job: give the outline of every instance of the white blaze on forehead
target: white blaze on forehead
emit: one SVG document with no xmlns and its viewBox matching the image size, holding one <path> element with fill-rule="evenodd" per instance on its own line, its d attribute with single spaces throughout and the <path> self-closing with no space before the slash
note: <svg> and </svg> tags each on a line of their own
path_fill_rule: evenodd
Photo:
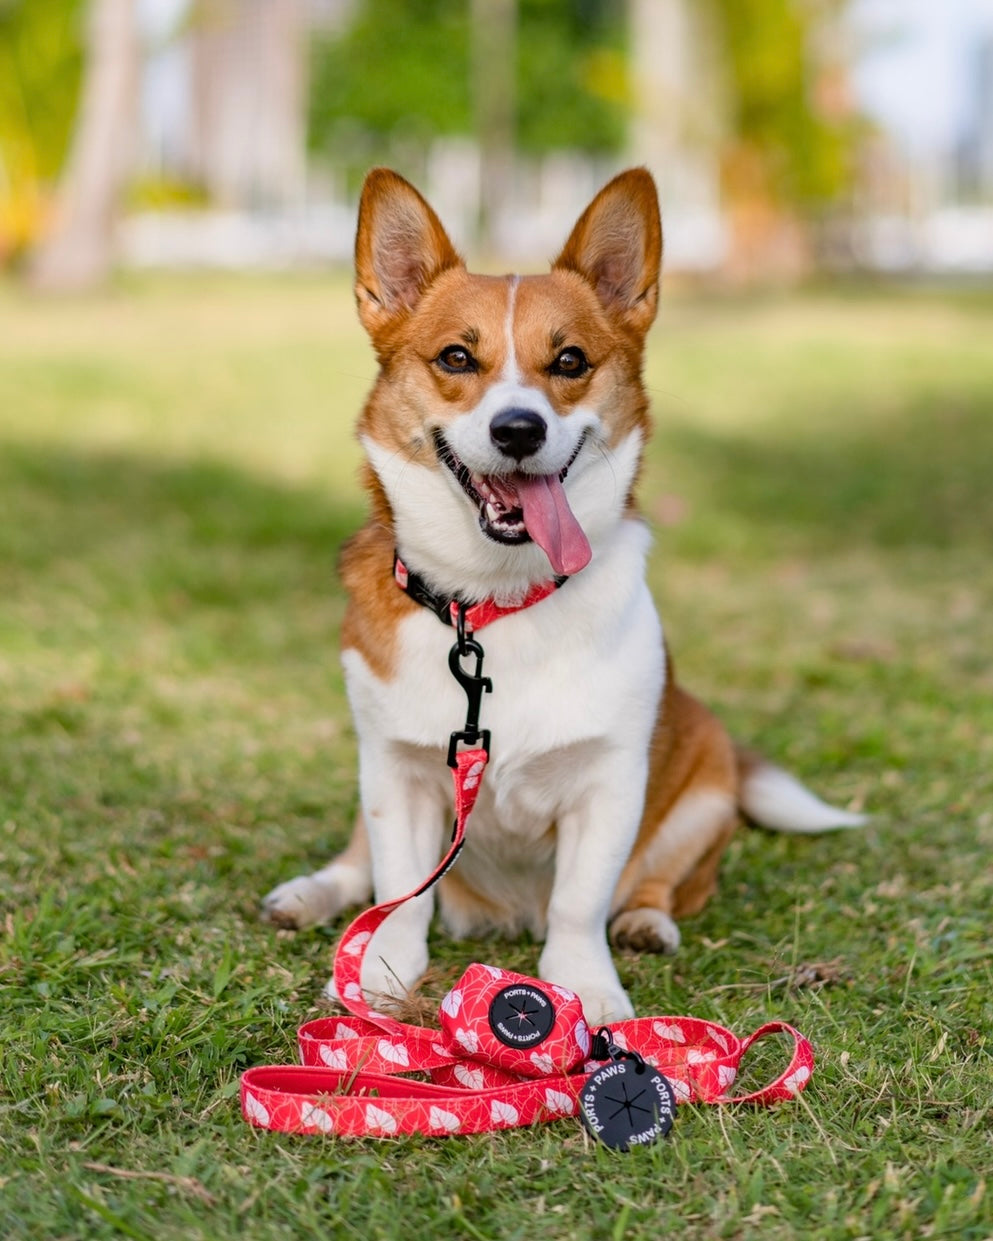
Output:
<svg viewBox="0 0 993 1241">
<path fill-rule="evenodd" d="M 517 293 L 520 277 L 514 276 L 509 278 L 508 297 L 508 302 L 504 328 L 505 335 L 506 353 L 505 361 L 501 379 L 506 382 L 516 384 L 521 384 L 521 376 L 517 366 L 516 351 L 514 339 L 514 321 Z"/>
</svg>

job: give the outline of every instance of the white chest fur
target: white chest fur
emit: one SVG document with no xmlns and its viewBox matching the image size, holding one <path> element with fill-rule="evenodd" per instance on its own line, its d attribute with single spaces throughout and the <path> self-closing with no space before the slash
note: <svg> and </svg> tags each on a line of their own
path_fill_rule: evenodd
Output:
<svg viewBox="0 0 993 1241">
<path fill-rule="evenodd" d="M 664 668 L 660 622 L 643 578 L 648 533 L 639 521 L 622 521 L 586 569 L 537 606 L 501 619 L 477 635 L 485 649 L 484 674 L 492 679 L 493 691 L 482 699 L 481 724 L 492 733 L 491 758 L 459 868 L 477 887 L 498 888 L 501 901 L 506 906 L 508 879 L 524 872 L 539 884 L 553 857 L 549 828 L 591 796 L 602 781 L 602 760 L 617 751 L 634 757 L 635 778 L 643 767 L 662 687 Z M 343 662 L 360 744 L 364 791 L 370 782 L 401 779 L 430 792 L 441 814 L 450 816 L 451 780 L 444 760 L 449 734 L 463 725 L 467 699 L 448 669 L 448 654 L 455 634 L 424 609 L 403 622 L 394 676 L 380 681 L 356 651 L 345 651 Z M 640 803 L 644 786 L 620 794 Z M 638 822 L 628 807 L 624 820 Z M 521 892 L 523 904 L 534 895 Z"/>
</svg>

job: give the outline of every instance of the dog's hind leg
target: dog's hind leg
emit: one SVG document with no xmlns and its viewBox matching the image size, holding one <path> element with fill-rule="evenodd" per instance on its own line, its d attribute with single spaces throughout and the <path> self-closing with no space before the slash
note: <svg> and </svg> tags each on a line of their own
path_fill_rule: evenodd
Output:
<svg viewBox="0 0 993 1241">
<path fill-rule="evenodd" d="M 614 945 L 638 951 L 675 952 L 681 940 L 675 919 L 700 911 L 714 890 L 720 857 L 738 822 L 737 799 L 738 776 L 734 750 L 723 726 L 702 704 L 669 679 L 652 739 L 649 778 L 644 814 L 637 842 L 615 890 L 609 932 Z"/>
<path fill-rule="evenodd" d="M 267 894 L 262 903 L 263 916 L 278 926 L 293 929 L 300 929 L 332 921 L 344 908 L 366 902 L 373 892 L 369 843 L 361 811 L 357 816 L 349 846 L 326 866 L 309 875 L 298 876 L 281 884 Z"/>
<path fill-rule="evenodd" d="M 610 939 L 615 946 L 641 952 L 673 953 L 680 945 L 680 934 L 675 919 L 700 911 L 714 891 L 720 858 L 738 822 L 735 800 L 729 792 L 712 789 L 691 789 L 677 800 L 649 840 L 634 853 L 618 885 L 614 913 L 609 926 Z"/>
</svg>

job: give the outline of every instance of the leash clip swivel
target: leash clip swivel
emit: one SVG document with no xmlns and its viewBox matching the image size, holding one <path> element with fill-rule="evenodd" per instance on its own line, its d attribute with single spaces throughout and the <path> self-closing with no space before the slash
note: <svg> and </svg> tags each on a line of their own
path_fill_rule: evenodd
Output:
<svg viewBox="0 0 993 1241">
<path fill-rule="evenodd" d="M 620 1045 L 614 1041 L 611 1029 L 607 1026 L 601 1026 L 596 1031 L 593 1037 L 590 1053 L 590 1060 L 618 1062 L 628 1060 L 634 1063 L 639 1073 L 648 1067 L 646 1061 L 638 1052 Z"/>
<path fill-rule="evenodd" d="M 492 680 L 482 675 L 484 650 L 478 641 L 466 633 L 465 622 L 466 605 L 458 605 L 457 638 L 449 653 L 449 668 L 467 696 L 467 714 L 464 729 L 451 733 L 447 761 L 449 767 L 455 768 L 459 742 L 469 745 L 480 744 L 488 756 L 490 747 L 490 730 L 479 728 L 479 720 L 482 696 L 492 691 Z M 475 669 L 471 673 L 462 668 L 462 657 L 470 655 L 475 656 Z"/>
</svg>

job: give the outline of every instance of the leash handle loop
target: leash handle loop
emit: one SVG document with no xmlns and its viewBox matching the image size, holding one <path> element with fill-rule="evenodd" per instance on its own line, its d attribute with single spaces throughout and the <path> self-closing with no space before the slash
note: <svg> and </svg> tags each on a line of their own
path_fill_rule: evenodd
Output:
<svg viewBox="0 0 993 1241">
<path fill-rule="evenodd" d="M 793 1049 L 787 1069 L 771 1082 L 757 1090 L 750 1093 L 716 1101 L 739 1104 L 744 1103 L 767 1106 L 773 1103 L 794 1098 L 806 1085 L 812 1073 L 814 1065 L 814 1052 L 811 1044 L 797 1029 L 785 1022 L 773 1021 L 763 1025 L 742 1041 L 740 1051 L 742 1057 L 755 1042 L 775 1033 L 785 1033 L 793 1039 Z"/>
</svg>

